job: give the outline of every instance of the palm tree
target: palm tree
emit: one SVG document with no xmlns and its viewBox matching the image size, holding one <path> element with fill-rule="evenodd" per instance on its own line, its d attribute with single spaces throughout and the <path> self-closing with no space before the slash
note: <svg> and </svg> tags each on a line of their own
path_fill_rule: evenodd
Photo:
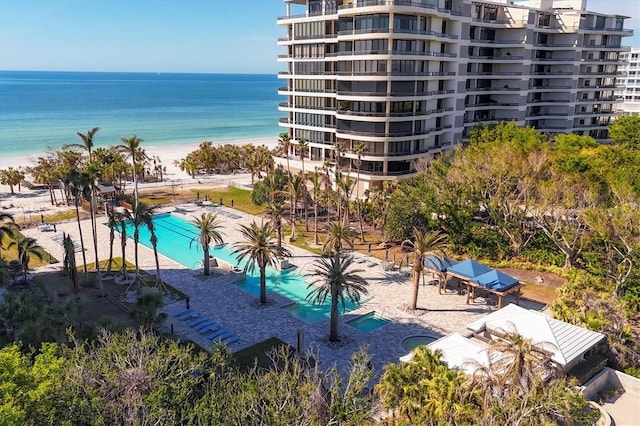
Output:
<svg viewBox="0 0 640 426">
<path fill-rule="evenodd" d="M 141 278 L 139 268 L 139 260 L 138 251 L 140 231 L 140 227 L 146 224 L 147 216 L 150 208 L 142 203 L 139 203 L 133 213 L 133 221 L 134 231 L 133 235 L 134 243 L 134 253 L 135 273 L 134 282 L 141 283 Z"/>
<path fill-rule="evenodd" d="M 92 152 L 94 145 L 93 138 L 99 129 L 98 127 L 94 127 L 85 134 L 78 132 L 76 133 L 82 141 L 82 144 L 67 144 L 62 146 L 63 150 L 70 148 L 79 148 L 88 152 L 89 162 L 87 169 L 87 174 L 89 179 L 90 193 L 90 208 L 92 229 L 92 233 L 94 244 L 95 261 L 98 286 L 103 291 L 98 255 L 97 229 L 96 212 L 96 204 L 95 195 L 96 191 L 95 184 L 95 180 L 98 174 L 98 170 L 93 163 Z"/>
<path fill-rule="evenodd" d="M 22 267 L 25 284 L 26 282 L 26 277 L 28 269 L 31 256 L 35 256 L 37 258 L 41 260 L 43 259 L 43 251 L 41 247 L 37 244 L 37 240 L 33 238 L 21 238 L 11 242 L 8 247 L 16 247 L 18 256 L 18 260 Z"/>
<path fill-rule="evenodd" d="M 74 199 L 74 204 L 76 212 L 76 217 L 80 240 L 83 263 L 83 267 L 85 278 L 85 282 L 89 281 L 83 234 L 80 219 L 80 213 L 79 206 L 81 201 L 81 197 L 85 187 L 87 186 L 87 176 L 74 169 L 72 169 L 67 175 L 65 180 L 69 186 Z"/>
<path fill-rule="evenodd" d="M 267 265 L 276 267 L 278 259 L 291 256 L 291 253 L 285 248 L 278 246 L 277 242 L 273 240 L 274 229 L 273 225 L 269 222 L 258 225 L 253 221 L 251 226 L 241 225 L 240 231 L 244 238 L 244 241 L 236 243 L 234 253 L 239 261 L 247 259 L 244 270 L 253 273 L 257 265 L 260 273 L 260 304 L 267 304 L 266 291 L 266 269 Z"/>
<path fill-rule="evenodd" d="M 216 214 L 209 212 L 207 213 L 202 213 L 200 218 L 194 218 L 193 225 L 200 231 L 199 235 L 192 240 L 191 244 L 197 240 L 203 250 L 204 254 L 203 261 L 204 273 L 205 277 L 210 275 L 209 254 L 209 245 L 213 242 L 217 244 L 222 244 L 223 240 L 221 232 L 218 230 L 222 228 Z"/>
<path fill-rule="evenodd" d="M 366 288 L 367 284 L 365 279 L 359 275 L 364 270 L 358 269 L 353 269 L 354 261 L 353 256 L 347 256 L 343 258 L 337 256 L 329 258 L 319 258 L 313 264 L 317 267 L 311 271 L 309 275 L 317 278 L 310 283 L 308 288 L 315 288 L 308 294 L 307 299 L 312 299 L 314 304 L 323 304 L 329 296 L 331 303 L 331 311 L 329 340 L 332 342 L 339 340 L 338 334 L 339 316 L 338 303 L 340 303 L 344 312 L 346 306 L 345 297 L 353 303 L 359 303 L 361 296 L 369 293 Z"/>
<path fill-rule="evenodd" d="M 356 200 L 359 201 L 360 199 L 360 170 L 362 163 L 362 158 L 363 154 L 367 152 L 367 147 L 361 143 L 357 143 L 354 147 L 352 151 L 357 157 L 354 163 L 357 171 L 356 184 Z M 366 242 L 365 241 L 363 228 L 362 213 L 360 203 L 356 203 L 357 213 L 359 221 L 360 231 L 360 238 L 362 243 Z"/>
<path fill-rule="evenodd" d="M 414 226 L 413 231 L 413 240 L 404 240 L 401 245 L 405 249 L 412 250 L 414 255 L 413 268 L 413 295 L 409 307 L 410 310 L 415 310 L 417 307 L 417 303 L 419 288 L 420 276 L 424 269 L 425 258 L 429 256 L 434 256 L 442 261 L 444 257 L 443 249 L 447 246 L 447 235 L 435 230 L 427 234 Z"/>
<path fill-rule="evenodd" d="M 117 213 L 111 209 L 107 209 L 108 220 L 107 225 L 110 230 L 110 248 L 108 261 L 106 271 L 106 275 L 111 275 L 111 269 L 113 262 L 113 249 L 115 238 L 115 231 L 118 226 L 118 220 Z"/>
<path fill-rule="evenodd" d="M 284 204 L 278 200 L 268 201 L 265 211 L 265 213 L 269 219 L 269 221 L 273 226 L 277 234 L 277 238 L 278 246 L 282 248 L 282 220 L 285 216 L 285 209 Z"/>
<path fill-rule="evenodd" d="M 280 154 L 285 156 L 287 160 L 287 170 L 289 174 L 291 174 L 289 162 L 289 151 L 291 144 L 291 138 L 289 134 L 287 133 L 281 133 L 278 141 Z"/>
<path fill-rule="evenodd" d="M 316 167 L 314 172 L 310 176 L 310 181 L 312 185 L 313 200 L 314 216 L 314 244 L 318 246 L 318 207 L 322 181 L 319 173 Z"/>
<path fill-rule="evenodd" d="M 11 194 L 14 194 L 14 186 L 18 186 L 20 191 L 20 184 L 22 180 L 23 180 L 25 176 L 23 172 L 19 169 L 15 169 L 12 167 L 7 167 L 9 168 L 0 170 L 0 183 L 2 184 L 9 185 Z"/>
<path fill-rule="evenodd" d="M 344 203 L 344 213 L 343 220 L 345 224 L 349 224 L 350 210 L 349 205 L 351 193 L 354 185 L 354 182 L 349 174 L 343 176 L 336 174 L 336 184 L 339 194 L 341 190 L 344 195 L 344 198 L 340 197 L 342 199 L 342 203 Z"/>
<path fill-rule="evenodd" d="M 290 237 L 293 241 L 296 237 L 296 212 L 298 199 L 303 195 L 304 180 L 301 174 L 291 176 L 291 177 L 287 185 L 287 191 L 290 201 L 290 208 L 291 235 Z"/>
<path fill-rule="evenodd" d="M 76 295 L 79 291 L 79 284 L 77 274 L 77 270 L 75 256 L 75 245 L 70 236 L 68 234 L 63 237 L 64 259 L 64 269 L 68 272 L 71 283 L 72 292 Z"/>
<path fill-rule="evenodd" d="M 154 252 L 154 256 L 156 269 L 156 287 L 165 293 L 169 290 L 165 286 L 161 278 L 160 273 L 160 269 L 158 253 L 157 246 L 158 240 L 154 220 L 153 222 L 154 209 L 153 207 L 149 207 L 144 210 L 143 219 L 144 223 L 149 230 L 150 234 L 150 240 Z"/>
<path fill-rule="evenodd" d="M 6 236 L 14 236 L 14 230 L 17 229 L 17 225 L 15 224 L 14 219 L 12 215 L 7 213 L 0 213 L 0 249 L 4 248 L 3 247 L 3 241 Z"/>
<path fill-rule="evenodd" d="M 87 167 L 87 172 L 86 173 L 89 180 L 89 184 L 88 188 L 90 191 L 90 212 L 92 232 L 95 260 L 95 264 L 97 284 L 100 290 L 102 295 L 104 295 L 104 289 L 102 283 L 101 269 L 100 267 L 98 251 L 97 223 L 96 210 L 97 209 L 95 196 L 96 194 L 96 190 L 95 183 L 98 172 L 97 166 L 90 162 Z M 90 149 L 88 154 L 91 154 Z"/>
<path fill-rule="evenodd" d="M 129 211 L 125 209 L 123 213 L 119 214 L 116 216 L 120 229 L 120 238 L 122 258 L 122 269 L 121 269 L 124 281 L 124 282 L 128 282 L 128 278 L 126 258 L 127 231 L 127 222 L 132 219 Z"/>
<path fill-rule="evenodd" d="M 308 143 L 304 138 L 300 138 L 299 140 L 298 138 L 298 154 L 300 158 L 302 165 L 302 171 L 303 175 L 305 173 L 304 164 L 304 159 L 306 155 L 306 151 L 308 147 Z"/>
<path fill-rule="evenodd" d="M 82 140 L 82 144 L 66 144 L 62 146 L 63 149 L 74 148 L 79 148 L 87 151 L 89 158 L 89 162 L 93 161 L 92 160 L 92 150 L 94 146 L 93 138 L 95 134 L 99 129 L 98 127 L 94 127 L 88 131 L 86 135 L 79 132 L 76 133 L 80 138 Z"/>
<path fill-rule="evenodd" d="M 144 141 L 135 135 L 130 138 L 121 138 L 123 144 L 116 146 L 117 150 L 125 155 L 126 158 L 131 158 L 132 164 L 132 169 L 134 184 L 134 216 L 137 209 L 138 203 L 138 160 L 147 156 L 140 149 L 140 143 Z"/>
<path fill-rule="evenodd" d="M 326 230 L 327 236 L 322 248 L 325 252 L 329 249 L 331 249 L 336 257 L 339 256 L 345 244 L 346 245 L 353 250 L 354 245 L 353 241 L 355 236 L 354 230 L 348 226 L 343 224 L 339 222 L 332 222 L 327 225 Z"/>
<path fill-rule="evenodd" d="M 513 327 L 509 330 L 498 330 L 499 338 L 491 340 L 488 346 L 488 358 L 493 362 L 491 366 L 494 372 L 498 372 L 501 379 L 499 384 L 504 390 L 509 389 L 524 393 L 529 389 L 535 381 L 548 376 L 555 371 L 550 356 L 557 347 L 550 342 L 540 342 L 534 343 L 531 339 L 525 338 Z"/>
</svg>

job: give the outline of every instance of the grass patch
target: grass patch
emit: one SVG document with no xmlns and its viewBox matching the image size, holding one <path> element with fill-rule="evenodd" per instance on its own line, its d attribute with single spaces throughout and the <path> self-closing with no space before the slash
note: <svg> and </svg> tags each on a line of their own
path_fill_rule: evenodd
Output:
<svg viewBox="0 0 640 426">
<path fill-rule="evenodd" d="M 174 198 L 173 194 L 167 193 L 165 191 L 161 191 L 156 193 L 147 193 L 141 194 L 139 201 L 144 204 L 149 206 L 156 207 L 171 204 Z"/>
<path fill-rule="evenodd" d="M 234 353 L 233 356 L 241 369 L 245 370 L 250 370 L 256 362 L 260 368 L 268 369 L 272 367 L 273 363 L 269 355 L 273 350 L 283 346 L 289 346 L 287 343 L 275 337 L 271 338 Z M 295 349 L 291 348 L 292 352 Z"/>
<path fill-rule="evenodd" d="M 44 215 L 45 223 L 55 223 L 63 221 L 71 220 L 72 219 L 76 219 L 76 213 L 75 209 L 71 209 L 53 213 Z"/>
<path fill-rule="evenodd" d="M 554 301 L 556 297 L 556 289 L 550 286 L 540 285 L 535 283 L 525 282 L 521 290 L 522 294 L 522 297 L 542 303 L 547 305 L 551 305 Z"/>
<path fill-rule="evenodd" d="M 231 186 L 226 188 L 208 189 L 191 189 L 191 198 L 196 198 L 198 191 L 200 195 L 200 199 L 205 199 L 206 195 L 210 201 L 218 204 L 222 198 L 222 204 L 231 208 L 233 200 L 233 208 L 245 213 L 255 215 L 259 215 L 264 214 L 265 206 L 256 206 L 251 199 L 251 191 Z"/>
</svg>

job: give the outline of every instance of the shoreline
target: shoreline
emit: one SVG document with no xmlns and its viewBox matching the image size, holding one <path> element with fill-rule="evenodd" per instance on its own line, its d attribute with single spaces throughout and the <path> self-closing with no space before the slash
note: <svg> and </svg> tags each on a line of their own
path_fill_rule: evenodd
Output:
<svg viewBox="0 0 640 426">
<path fill-rule="evenodd" d="M 41 213 L 49 213 L 69 209 L 65 206 L 59 207 L 51 206 L 47 189 L 34 191 L 23 187 L 21 191 L 14 187 L 15 194 L 11 194 L 9 186 L 0 184 L 0 203 L 1 211 L 25 218 L 27 214 L 31 213 L 37 216 Z M 145 146 L 143 141 L 143 147 L 149 157 L 158 156 L 162 164 L 167 170 L 163 173 L 165 182 L 181 180 L 181 185 L 189 186 L 192 181 L 194 185 L 202 184 L 203 179 L 206 183 L 215 185 L 216 176 L 193 179 L 186 173 L 180 170 L 178 166 L 174 165 L 174 161 L 182 159 L 189 153 L 197 149 L 201 142 L 189 144 Z M 266 138 L 248 138 L 214 142 L 214 145 L 234 144 L 239 145 L 253 144 L 258 146 L 264 145 L 271 149 L 277 146 L 277 138 L 270 137 Z M 0 170 L 9 167 L 21 167 L 33 165 L 38 155 L 17 157 L 1 157 L 0 162 Z M 139 189 L 143 190 L 148 184 L 141 184 Z M 238 175 L 236 179 L 243 180 L 243 175 Z"/>
<path fill-rule="evenodd" d="M 169 165 L 173 167 L 173 161 L 182 159 L 189 153 L 197 149 L 201 143 L 206 141 L 192 142 L 182 141 L 184 142 L 151 145 L 146 145 L 143 141 L 142 146 L 150 157 L 155 156 L 159 157 L 163 165 L 169 169 Z M 44 151 L 39 153 L 11 155 L 11 154 L 0 156 L 0 169 L 5 169 L 9 167 L 22 167 L 33 166 L 37 161 L 38 157 L 45 155 L 48 152 Z M 277 144 L 278 137 L 258 137 L 227 140 L 213 141 L 213 145 L 223 145 L 228 144 L 243 145 L 247 144 L 262 145 L 266 145 L 269 149 L 273 149 Z M 4 188 L 0 186 L 0 192 L 4 192 Z M 185 173 L 184 177 L 189 177 Z"/>
</svg>

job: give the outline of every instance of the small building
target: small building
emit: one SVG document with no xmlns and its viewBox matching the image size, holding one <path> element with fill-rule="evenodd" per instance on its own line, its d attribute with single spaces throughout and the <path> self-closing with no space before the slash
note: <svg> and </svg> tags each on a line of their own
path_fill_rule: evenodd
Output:
<svg viewBox="0 0 640 426">
<path fill-rule="evenodd" d="M 491 340 L 500 338 L 509 332 L 516 332 L 524 337 L 542 345 L 550 343 L 552 347 L 545 345 L 545 349 L 549 349 L 552 362 L 556 365 L 558 374 L 566 374 L 585 361 L 591 361 L 591 355 L 598 357 L 598 350 L 605 341 L 605 335 L 578 326 L 554 319 L 540 312 L 529 310 L 513 304 L 505 307 L 468 324 L 469 336 L 464 336 L 459 333 L 453 333 L 439 339 L 428 345 L 431 350 L 441 350 L 442 358 L 450 368 L 458 369 L 468 374 L 473 374 L 477 366 L 489 366 L 489 356 L 488 345 Z M 404 362 L 410 362 L 413 357 L 413 352 L 399 358 Z"/>
<path fill-rule="evenodd" d="M 558 367 L 561 374 L 566 374 L 574 367 L 590 357 L 598 346 L 605 341 L 605 335 L 585 328 L 554 319 L 540 312 L 526 309 L 513 304 L 507 306 L 467 325 L 468 329 L 478 338 L 488 341 L 498 338 L 506 332 L 515 331 L 524 337 L 530 339 L 535 343 L 551 343 L 554 347 L 551 359 Z"/>
</svg>

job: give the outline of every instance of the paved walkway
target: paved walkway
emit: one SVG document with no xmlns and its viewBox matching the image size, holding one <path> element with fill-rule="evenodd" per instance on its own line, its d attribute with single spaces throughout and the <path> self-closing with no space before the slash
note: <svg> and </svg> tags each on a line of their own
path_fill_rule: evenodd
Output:
<svg viewBox="0 0 640 426">
<path fill-rule="evenodd" d="M 383 365 L 393 362 L 406 353 L 402 347 L 403 340 L 410 336 L 421 335 L 440 337 L 455 331 L 464 332 L 467 324 L 496 309 L 494 300 L 476 299 L 476 304 L 466 305 L 466 297 L 451 290 L 439 296 L 436 286 L 421 285 L 418 303 L 418 314 L 404 310 L 411 296 L 411 278 L 400 272 L 385 272 L 377 259 L 358 254 L 365 261 L 357 265 L 364 271 L 360 274 L 369 282 L 369 299 L 360 308 L 341 317 L 339 331 L 349 342 L 336 349 L 326 344 L 329 328 L 329 319 L 308 324 L 292 316 L 283 307 L 293 302 L 270 291 L 267 298 L 272 302 L 266 307 L 259 306 L 256 297 L 231 284 L 229 275 L 203 279 L 202 275 L 160 255 L 162 279 L 190 296 L 190 307 L 240 338 L 229 347 L 235 351 L 275 336 L 295 347 L 298 329 L 303 331 L 305 348 L 316 356 L 324 369 L 336 363 L 340 372 L 346 372 L 351 355 L 363 346 L 367 347 L 376 371 L 380 373 Z M 251 223 L 256 217 L 223 207 L 203 207 L 192 204 L 186 204 L 166 210 L 187 219 L 199 214 L 207 208 L 224 214 L 218 215 L 224 224 L 225 241 L 230 244 L 241 240 L 239 225 Z M 391 319 L 391 323 L 365 334 L 347 325 L 345 321 L 374 310 Z M 204 336 L 177 318 L 170 316 L 165 326 L 168 330 L 173 323 L 176 335 L 193 341 L 206 348 L 212 344 Z M 26 235 L 37 238 L 41 246 L 59 259 L 63 259 L 63 251 L 56 233 L 25 230 Z M 317 256 L 296 247 L 288 246 L 293 255 L 290 262 L 303 272 Z M 155 263 L 152 250 L 139 244 L 139 261 L 141 269 L 154 273 Z M 99 258 L 106 259 L 109 254 L 109 229 L 105 226 L 98 226 Z M 89 220 L 82 223 L 88 263 L 94 261 Z M 78 242 L 77 223 L 70 222 L 57 225 L 57 234 L 68 233 Z M 186 306 L 184 301 L 170 301 L 166 308 L 167 313 Z M 542 306 L 523 300 L 521 306 L 538 309 Z M 128 261 L 133 257 L 133 243 L 127 245 Z M 115 253 L 119 255 L 118 235 L 116 236 Z M 513 297 L 505 298 L 504 305 L 513 302 Z M 82 263 L 81 255 L 77 252 L 77 265 Z"/>
</svg>

